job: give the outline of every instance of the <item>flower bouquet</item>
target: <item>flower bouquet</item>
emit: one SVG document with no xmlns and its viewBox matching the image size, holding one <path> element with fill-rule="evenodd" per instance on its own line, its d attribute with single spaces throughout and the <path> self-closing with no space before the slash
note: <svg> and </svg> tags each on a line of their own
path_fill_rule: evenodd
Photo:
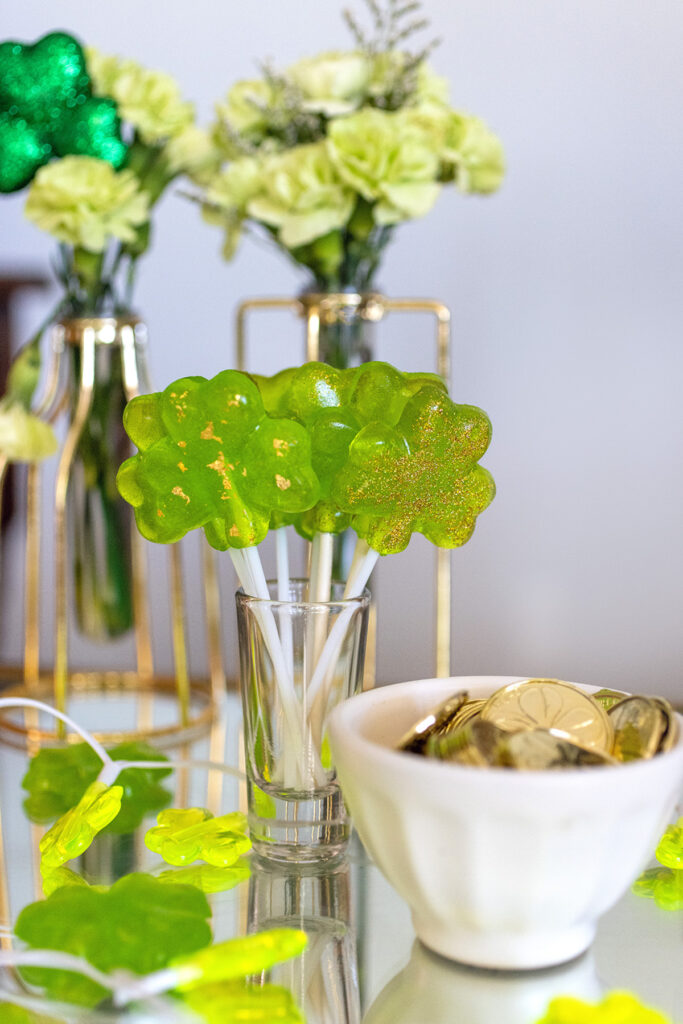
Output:
<svg viewBox="0 0 683 1024">
<path fill-rule="evenodd" d="M 61 321 L 67 345 L 70 420 L 75 421 L 80 402 L 83 420 L 74 455 L 67 498 L 75 548 L 74 569 L 77 615 L 81 630 L 94 639 L 105 639 L 126 632 L 132 624 L 128 511 L 116 493 L 115 473 L 128 448 L 120 423 L 126 399 L 118 332 L 120 323 L 134 323 L 131 312 L 135 274 L 139 259 L 149 247 L 152 209 L 172 181 L 182 174 L 200 174 L 211 161 L 211 145 L 194 123 L 194 112 L 170 76 L 143 68 L 138 63 L 85 50 L 75 38 L 57 31 L 31 45 L 9 41 L 0 45 L 0 191 L 11 193 L 27 187 L 26 217 L 58 241 L 55 270 L 62 292 L 48 322 Z M 91 370 L 81 341 L 85 329 L 97 330 L 110 318 L 108 344 L 97 344 Z M 43 327 L 23 352 L 39 366 Z M 92 377 L 92 394 L 87 406 L 83 399 L 83 381 Z"/>
<path fill-rule="evenodd" d="M 464 193 L 490 194 L 500 186 L 504 171 L 502 144 L 481 120 L 451 107 L 446 80 L 436 75 L 426 61 L 432 46 L 410 50 L 411 40 L 427 23 L 416 15 L 419 3 L 389 0 L 385 10 L 374 0 L 368 0 L 373 27 L 367 33 L 348 11 L 345 16 L 354 38 L 355 48 L 303 59 L 282 71 L 266 65 L 261 78 L 237 82 L 217 106 L 213 137 L 225 163 L 202 193 L 204 218 L 224 228 L 224 257 L 232 259 L 243 231 L 255 228 L 308 274 L 307 291 L 364 293 L 373 288 L 381 257 L 400 223 L 427 215 L 444 186 L 453 185 Z M 358 361 L 358 341 L 339 325 L 321 341 L 321 358 L 341 368 Z"/>
</svg>

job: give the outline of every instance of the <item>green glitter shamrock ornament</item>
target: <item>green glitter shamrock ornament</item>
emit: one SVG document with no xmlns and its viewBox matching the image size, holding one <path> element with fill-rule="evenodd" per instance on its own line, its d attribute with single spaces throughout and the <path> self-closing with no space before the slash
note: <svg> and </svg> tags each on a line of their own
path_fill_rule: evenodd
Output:
<svg viewBox="0 0 683 1024">
<path fill-rule="evenodd" d="M 205 896 L 193 886 L 177 885 L 171 887 L 145 874 L 131 874 L 125 876 L 104 893 L 93 887 L 66 886 L 58 889 L 48 899 L 28 905 L 18 917 L 15 929 L 17 936 L 33 948 L 59 950 L 80 955 L 104 973 L 122 967 L 140 976 L 166 967 L 171 960 L 193 953 L 209 944 L 212 937 L 209 922 L 211 912 Z M 22 970 L 27 982 L 44 988 L 51 997 L 93 1007 L 108 994 L 101 986 L 84 977 L 69 971 L 33 967 Z"/>
<path fill-rule="evenodd" d="M 88 787 L 78 804 L 57 820 L 50 830 L 40 840 L 41 870 L 61 867 L 66 862 L 79 856 L 91 845 L 95 836 L 105 828 L 120 812 L 123 793 L 123 787 L 119 785 L 109 786 L 96 780 Z"/>
<path fill-rule="evenodd" d="M 168 863 L 177 866 L 187 866 L 200 859 L 215 867 L 228 867 L 251 848 L 251 842 L 246 833 L 248 819 L 238 811 L 215 818 L 208 810 L 200 808 L 172 809 L 162 811 L 157 818 L 157 825 L 146 833 L 145 844 L 152 852 L 157 853 Z"/>
<path fill-rule="evenodd" d="M 633 994 L 626 992 L 611 992 L 598 1004 L 590 1004 L 572 996 L 562 996 L 552 1000 L 546 1013 L 536 1024 L 671 1024 L 667 1017 L 656 1010 L 646 1007 Z"/>
<path fill-rule="evenodd" d="M 0 44 L 0 192 L 9 193 L 22 188 L 30 182 L 38 168 L 54 157 L 70 154 L 92 156 L 107 161 L 118 169 L 127 157 L 127 147 L 120 136 L 120 123 L 114 102 L 110 99 L 93 97 L 84 53 L 77 40 L 64 32 L 52 32 L 31 45 L 15 41 L 6 41 Z"/>
<path fill-rule="evenodd" d="M 140 452 L 123 463 L 116 480 L 121 494 L 134 508 L 138 528 L 145 538 L 162 543 L 174 543 L 191 530 L 203 526 L 210 545 L 220 550 L 256 545 L 268 534 L 271 512 L 296 513 L 312 506 L 319 497 L 319 483 L 311 464 L 310 438 L 304 426 L 292 420 L 268 416 L 257 386 L 247 375 L 228 369 L 210 380 L 199 377 L 184 378 L 169 385 L 164 392 L 133 398 L 124 412 L 124 426 Z"/>
<path fill-rule="evenodd" d="M 404 550 L 415 530 L 440 547 L 451 548 L 464 544 L 473 532 L 477 515 L 489 505 L 495 495 L 495 486 L 489 472 L 477 464 L 489 445 L 491 432 L 490 421 L 479 408 L 454 404 L 439 386 L 425 383 L 406 403 L 395 427 L 379 421 L 371 422 L 359 432 L 350 445 L 348 461 L 334 480 L 331 497 L 338 506 L 354 515 L 353 524 L 356 531 L 373 549 L 383 555 Z"/>
</svg>

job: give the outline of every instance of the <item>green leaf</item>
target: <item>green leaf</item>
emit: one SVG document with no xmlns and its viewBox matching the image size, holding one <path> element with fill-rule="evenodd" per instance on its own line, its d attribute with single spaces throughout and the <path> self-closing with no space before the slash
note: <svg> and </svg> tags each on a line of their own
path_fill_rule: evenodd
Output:
<svg viewBox="0 0 683 1024">
<path fill-rule="evenodd" d="M 248 819 L 238 811 L 215 818 L 208 810 L 200 808 L 162 810 L 157 819 L 158 825 L 150 829 L 145 836 L 145 844 L 152 852 L 157 853 L 168 863 L 177 866 L 187 866 L 198 860 L 203 860 L 216 867 L 226 867 L 232 865 L 238 858 L 251 849 L 251 842 L 246 833 Z"/>
<path fill-rule="evenodd" d="M 144 874 L 131 874 L 116 883 L 106 892 L 75 886 L 66 886 L 58 889 L 46 900 L 31 904 L 19 915 L 15 929 L 17 936 L 33 948 L 60 950 L 84 957 L 94 966 L 106 973 L 122 967 L 138 974 L 145 974 L 165 967 L 172 959 L 188 955 L 208 945 L 211 941 L 210 910 L 206 897 L 196 887 L 181 885 L 170 886 Z M 26 968 L 22 973 L 28 982 L 45 989 L 50 997 L 93 1007 L 108 994 L 100 986 L 73 972 L 41 968 Z"/>
<path fill-rule="evenodd" d="M 55 1018 L 45 1016 L 36 1012 L 14 1004 L 0 1002 L 0 1019 L 3 1024 L 64 1024 Z"/>
<path fill-rule="evenodd" d="M 102 767 L 100 759 L 88 744 L 83 743 L 60 748 L 43 748 L 32 760 L 21 784 L 28 793 L 23 806 L 31 821 L 41 823 L 52 822 L 78 803 L 90 784 L 95 781 Z M 105 828 L 107 833 L 124 834 L 134 831 L 148 814 L 157 812 L 171 801 L 171 793 L 161 784 L 161 780 L 171 774 L 171 769 L 147 769 L 129 768 L 120 773 L 116 783 L 124 789 L 119 815 Z M 114 761 L 166 761 L 167 757 L 146 742 L 126 742 L 107 751 Z"/>
<path fill-rule="evenodd" d="M 305 1024 L 305 1019 L 289 990 L 270 984 L 256 986 L 238 982 L 205 985 L 184 994 L 183 999 L 189 1008 L 208 1024 L 292 1024 Z"/>
</svg>

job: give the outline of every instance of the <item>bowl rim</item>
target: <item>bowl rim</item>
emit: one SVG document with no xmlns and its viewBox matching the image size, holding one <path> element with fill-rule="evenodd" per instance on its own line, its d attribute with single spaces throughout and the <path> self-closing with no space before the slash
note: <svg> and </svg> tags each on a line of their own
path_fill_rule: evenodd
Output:
<svg viewBox="0 0 683 1024">
<path fill-rule="evenodd" d="M 427 686 L 448 691 L 448 684 L 454 684 L 453 693 L 466 682 L 471 686 L 491 685 L 491 690 L 536 676 L 483 676 L 457 676 L 412 680 L 378 687 L 353 696 L 333 710 L 328 723 L 330 740 L 335 758 L 335 738 L 343 737 L 340 742 L 349 742 L 379 763 L 398 771 L 404 771 L 410 763 L 411 773 L 440 774 L 444 780 L 455 777 L 495 781 L 499 785 L 556 787 L 561 786 L 594 786 L 600 779 L 611 782 L 616 779 L 635 779 L 638 774 L 657 773 L 663 765 L 669 766 L 672 758 L 680 760 L 683 783 L 683 715 L 675 711 L 680 727 L 678 741 L 672 749 L 652 758 L 617 764 L 600 766 L 600 771 L 579 770 L 555 771 L 550 769 L 529 771 L 514 771 L 504 768 L 492 767 L 483 771 L 476 766 L 462 765 L 430 759 L 407 751 L 400 751 L 368 738 L 359 731 L 348 728 L 361 712 L 364 717 L 378 703 L 387 698 L 390 704 L 406 695 L 407 686 L 414 692 Z M 573 683 L 577 687 L 589 693 L 596 692 L 604 687 Z"/>
</svg>

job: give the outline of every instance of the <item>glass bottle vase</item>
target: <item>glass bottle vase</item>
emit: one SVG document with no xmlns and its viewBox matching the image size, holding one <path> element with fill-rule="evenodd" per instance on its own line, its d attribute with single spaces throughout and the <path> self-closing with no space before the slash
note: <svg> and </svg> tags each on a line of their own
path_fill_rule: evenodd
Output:
<svg viewBox="0 0 683 1024">
<path fill-rule="evenodd" d="M 135 316 L 101 318 L 80 317 L 60 321 L 56 338 L 66 349 L 68 421 L 75 441 L 68 473 L 66 508 L 76 622 L 79 631 L 89 639 L 102 642 L 124 635 L 133 628 L 133 601 L 131 539 L 132 509 L 118 494 L 116 479 L 119 466 L 130 453 L 130 445 L 122 423 L 123 412 L 128 399 L 138 392 L 148 390 L 145 356 L 146 330 Z"/>
</svg>

